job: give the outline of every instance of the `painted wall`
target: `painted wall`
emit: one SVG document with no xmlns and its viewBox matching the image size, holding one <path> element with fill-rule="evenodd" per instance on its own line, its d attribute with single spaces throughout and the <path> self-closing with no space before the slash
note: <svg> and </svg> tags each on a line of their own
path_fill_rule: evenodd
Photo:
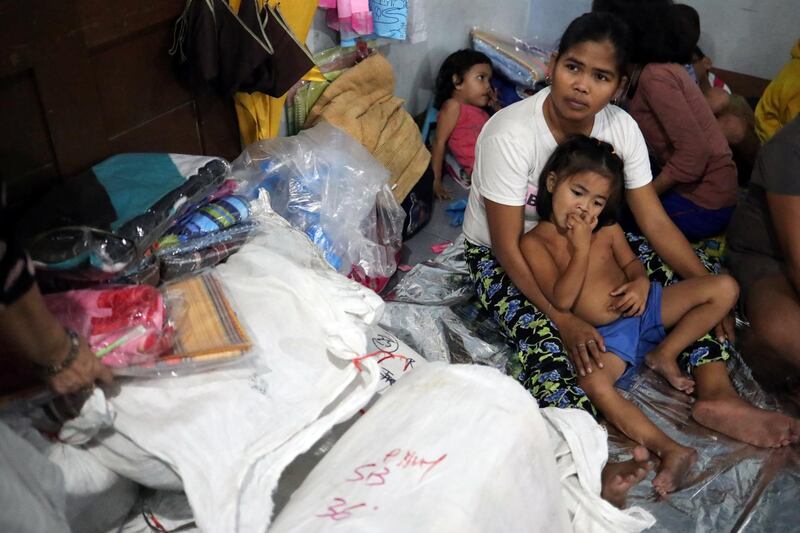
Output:
<svg viewBox="0 0 800 533">
<path fill-rule="evenodd" d="M 478 26 L 525 38 L 546 47 L 553 47 L 568 23 L 577 16 L 591 9 L 591 0 L 504 0 L 500 2 L 485 0 L 420 0 L 424 7 L 424 18 L 427 28 L 427 40 L 416 44 L 394 43 L 381 49 L 394 67 L 397 80 L 396 94 L 407 101 L 407 109 L 414 114 L 423 112 L 431 99 L 434 80 L 439 66 L 448 53 L 469 45 L 468 34 L 471 27 Z M 789 58 L 789 51 L 800 34 L 800 0 L 683 0 L 698 10 L 701 18 L 702 31 L 700 45 L 719 68 L 771 79 Z M 325 26 L 323 11 L 319 9 L 308 42 L 313 52 L 337 44 L 337 36 Z"/>
<path fill-rule="evenodd" d="M 544 48 L 555 48 L 561 35 L 570 21 L 582 14 L 591 10 L 591 0 L 531 0 L 529 29 L 527 34 Z"/>
<path fill-rule="evenodd" d="M 701 33 L 700 46 L 717 67 L 770 79 L 774 77 L 790 57 L 790 50 L 800 35 L 800 0 L 684 0 L 697 10 L 701 19 Z"/>
<path fill-rule="evenodd" d="M 694 7 L 700 15 L 702 32 L 700 46 L 719 68 L 771 79 L 789 58 L 790 49 L 800 36 L 800 0 L 684 0 L 683 2 Z M 591 0 L 531 0 L 529 34 L 545 43 L 554 43 L 571 19 L 591 9 Z"/>
<path fill-rule="evenodd" d="M 432 98 L 432 88 L 440 64 L 449 53 L 469 46 L 469 31 L 474 26 L 501 31 L 506 34 L 525 36 L 528 26 L 530 0 L 504 0 L 500 3 L 487 0 L 424 0 L 418 3 L 424 6 L 424 21 L 427 28 L 427 40 L 413 44 L 394 42 L 381 50 L 395 68 L 396 86 L 395 94 L 407 101 L 406 108 L 413 114 L 423 113 Z M 309 36 L 308 43 L 313 52 L 337 43 L 335 36 L 325 27 L 323 15 L 319 9 Z"/>
</svg>

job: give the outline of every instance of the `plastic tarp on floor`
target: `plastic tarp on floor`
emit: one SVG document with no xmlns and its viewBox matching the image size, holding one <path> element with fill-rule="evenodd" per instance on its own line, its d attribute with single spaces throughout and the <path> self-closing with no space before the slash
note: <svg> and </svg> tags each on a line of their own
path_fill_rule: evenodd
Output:
<svg viewBox="0 0 800 533">
<path fill-rule="evenodd" d="M 654 373 L 648 370 L 637 377 L 627 394 L 661 428 L 680 443 L 697 449 L 700 459 L 690 472 L 685 486 L 664 500 L 657 500 L 651 485 L 654 472 L 632 490 L 628 504 L 642 506 L 659 520 L 652 531 L 772 531 L 797 529 L 800 519 L 800 451 L 797 447 L 772 450 L 760 449 L 731 439 L 701 426 L 691 419 L 689 397 L 672 389 Z M 402 279 L 390 294 L 381 326 L 393 333 L 429 360 L 441 360 L 453 363 L 481 363 L 501 368 L 512 351 L 499 335 L 490 316 L 479 311 L 475 303 L 463 255 L 463 239 L 432 260 L 419 264 Z M 759 407 L 778 408 L 777 400 L 762 391 L 738 356 L 734 356 L 729 366 L 733 382 L 742 396 Z M 629 457 L 634 443 L 610 427 L 609 455 L 620 459 Z"/>
</svg>

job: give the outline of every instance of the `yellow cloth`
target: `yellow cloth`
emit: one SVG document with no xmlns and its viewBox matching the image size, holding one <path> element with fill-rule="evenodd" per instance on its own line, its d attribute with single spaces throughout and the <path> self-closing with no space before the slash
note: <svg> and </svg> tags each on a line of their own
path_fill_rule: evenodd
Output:
<svg viewBox="0 0 800 533">
<path fill-rule="evenodd" d="M 325 90 L 309 113 L 304 128 L 310 128 L 322 119 L 346 131 L 370 151 L 390 172 L 390 182 L 395 197 L 400 204 L 425 171 L 430 161 L 430 155 L 423 142 L 418 128 L 413 119 L 403 107 L 404 101 L 394 95 L 395 80 L 391 65 L 382 55 L 375 53 L 344 73 Z"/>
<path fill-rule="evenodd" d="M 756 131 L 762 143 L 766 142 L 782 127 L 787 124 L 800 113 L 800 40 L 798 40 L 792 50 L 790 61 L 786 64 L 778 75 L 773 79 L 764 92 L 756 108 L 755 115 Z"/>
<path fill-rule="evenodd" d="M 249 93 L 240 92 L 234 95 L 235 108 L 238 120 L 242 145 L 246 146 L 256 141 L 277 136 L 284 107 L 285 96 L 274 98 L 259 92 Z M 273 7 L 280 3 L 279 12 L 300 42 L 304 42 L 308 34 L 319 0 L 293 0 L 289 1 L 269 0 L 269 5 Z M 324 80 L 318 68 L 314 67 L 303 79 Z M 230 0 L 230 4 L 234 11 L 238 12 L 241 0 Z M 259 6 L 263 8 L 264 0 L 259 0 Z"/>
</svg>

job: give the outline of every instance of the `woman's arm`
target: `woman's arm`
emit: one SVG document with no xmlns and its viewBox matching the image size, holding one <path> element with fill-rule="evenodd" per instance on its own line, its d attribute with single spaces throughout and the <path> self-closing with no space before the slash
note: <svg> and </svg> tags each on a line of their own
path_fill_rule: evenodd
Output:
<svg viewBox="0 0 800 533">
<path fill-rule="evenodd" d="M 443 165 L 447 142 L 456 125 L 460 111 L 460 107 L 459 103 L 452 99 L 448 99 L 442 106 L 438 116 L 434 139 L 431 152 L 432 167 L 434 174 L 434 192 L 437 198 L 444 199 L 450 199 L 449 191 L 444 188 L 442 183 L 443 171 Z"/>
<path fill-rule="evenodd" d="M 524 206 L 509 206 L 497 203 L 484 198 L 485 207 L 492 246 L 492 252 L 515 286 L 540 310 L 546 310 L 549 305 L 549 301 L 542 292 L 520 249 L 520 241 L 523 232 Z"/>
<path fill-rule="evenodd" d="M 0 337 L 6 353 L 29 361 L 41 367 L 64 366 L 62 370 L 47 378 L 48 383 L 54 391 L 60 394 L 74 392 L 84 387 L 93 385 L 96 379 L 110 384 L 112 378 L 110 370 L 101 363 L 91 351 L 85 339 L 80 339 L 77 350 L 71 362 L 65 360 L 72 356 L 72 342 L 70 336 L 46 307 L 38 289 L 35 284 L 23 296 L 0 311 Z"/>
<path fill-rule="evenodd" d="M 766 197 L 772 221 L 782 250 L 785 258 L 785 268 L 788 279 L 799 296 L 800 294 L 800 196 L 789 196 L 767 192 Z"/>
<path fill-rule="evenodd" d="M 655 191 L 658 196 L 660 196 L 674 187 L 678 182 L 670 177 L 669 175 L 662 172 L 657 176 L 653 179 L 652 184 Z"/>
<path fill-rule="evenodd" d="M 710 274 L 700 261 L 683 234 L 674 224 L 665 211 L 651 184 L 634 189 L 625 189 L 626 201 L 643 233 L 648 239 L 658 255 L 676 272 L 684 279 L 703 276 Z M 715 327 L 715 335 L 720 342 L 726 337 L 733 342 L 735 335 L 735 330 L 732 318 L 728 315 L 720 324 Z"/>
<path fill-rule="evenodd" d="M 627 203 L 638 225 L 660 257 L 684 279 L 708 275 L 709 273 L 697 257 L 689 243 L 683 234 L 675 225 L 665 211 L 652 185 L 649 184 L 635 189 L 626 189 L 625 194 Z"/>
<path fill-rule="evenodd" d="M 707 133 L 703 129 L 688 102 L 678 80 L 671 73 L 656 65 L 647 69 L 641 79 L 639 88 L 645 101 L 672 148 L 672 155 L 666 162 L 660 174 L 655 178 L 654 183 L 657 193 L 661 194 L 678 183 L 694 183 L 702 180 L 711 154 L 711 148 Z M 707 111 L 715 127 L 716 122 L 709 108 Z"/>
</svg>

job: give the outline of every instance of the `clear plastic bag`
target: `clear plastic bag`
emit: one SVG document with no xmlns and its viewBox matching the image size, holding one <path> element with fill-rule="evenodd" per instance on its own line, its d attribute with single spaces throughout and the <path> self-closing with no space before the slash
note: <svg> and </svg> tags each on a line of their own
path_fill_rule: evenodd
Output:
<svg viewBox="0 0 800 533">
<path fill-rule="evenodd" d="M 232 165 L 233 177 L 241 182 L 237 193 L 252 197 L 262 187 L 269 192 L 272 208 L 294 227 L 304 232 L 322 250 L 327 262 L 338 271 L 376 290 L 382 289 L 397 267 L 396 256 L 402 246 L 402 230 L 405 213 L 394 198 L 388 185 L 389 173 L 363 146 L 345 132 L 325 122 L 295 136 L 260 141 L 248 146 Z"/>
<path fill-rule="evenodd" d="M 237 195 L 225 195 L 208 204 L 191 211 L 173 226 L 166 235 L 159 240 L 155 250 L 156 259 L 160 269 L 160 281 L 171 281 L 217 265 L 241 248 L 259 226 L 253 206 L 249 200 Z"/>
<path fill-rule="evenodd" d="M 252 336 L 238 316 L 233 302 L 218 275 L 211 269 L 190 277 L 163 285 L 160 289 L 169 305 L 172 328 L 171 345 L 157 357 L 141 363 L 115 369 L 115 375 L 141 377 L 169 377 L 182 376 L 248 361 L 253 347 Z M 260 371 L 268 371 L 265 365 L 261 365 Z"/>
<path fill-rule="evenodd" d="M 112 368 L 114 375 L 148 377 L 184 375 L 238 361 L 252 349 L 251 336 L 239 319 L 217 275 L 208 271 L 191 278 L 165 285 L 159 289 L 145 285 L 133 285 L 71 291 L 45 295 L 46 305 L 61 323 L 77 331 L 87 339 L 93 352 L 106 365 Z"/>
<path fill-rule="evenodd" d="M 474 49 L 489 56 L 495 69 L 512 82 L 533 89 L 544 80 L 547 69 L 547 64 L 550 58 L 550 52 L 515 37 L 505 36 L 498 33 L 473 28 L 471 32 L 472 44 Z"/>
<path fill-rule="evenodd" d="M 78 332 L 87 339 L 92 350 L 105 365 L 116 368 L 152 361 L 171 346 L 174 323 L 169 317 L 164 295 L 157 289 L 146 284 L 104 288 L 100 290 L 78 290 L 45 295 L 46 305 L 62 324 Z"/>
<path fill-rule="evenodd" d="M 229 174 L 229 164 L 222 159 L 212 159 L 187 178 L 183 184 L 161 197 L 146 209 L 117 227 L 97 227 L 78 224 L 53 227 L 24 239 L 27 249 L 40 271 L 45 271 L 54 277 L 85 281 L 102 281 L 116 278 L 142 258 L 151 245 L 157 241 L 174 222 L 220 187 Z M 37 219 L 48 206 L 44 205 L 30 211 L 26 220 Z M 136 188 L 136 176 L 129 176 L 130 189 Z M 65 203 L 71 198 L 64 198 Z"/>
</svg>

